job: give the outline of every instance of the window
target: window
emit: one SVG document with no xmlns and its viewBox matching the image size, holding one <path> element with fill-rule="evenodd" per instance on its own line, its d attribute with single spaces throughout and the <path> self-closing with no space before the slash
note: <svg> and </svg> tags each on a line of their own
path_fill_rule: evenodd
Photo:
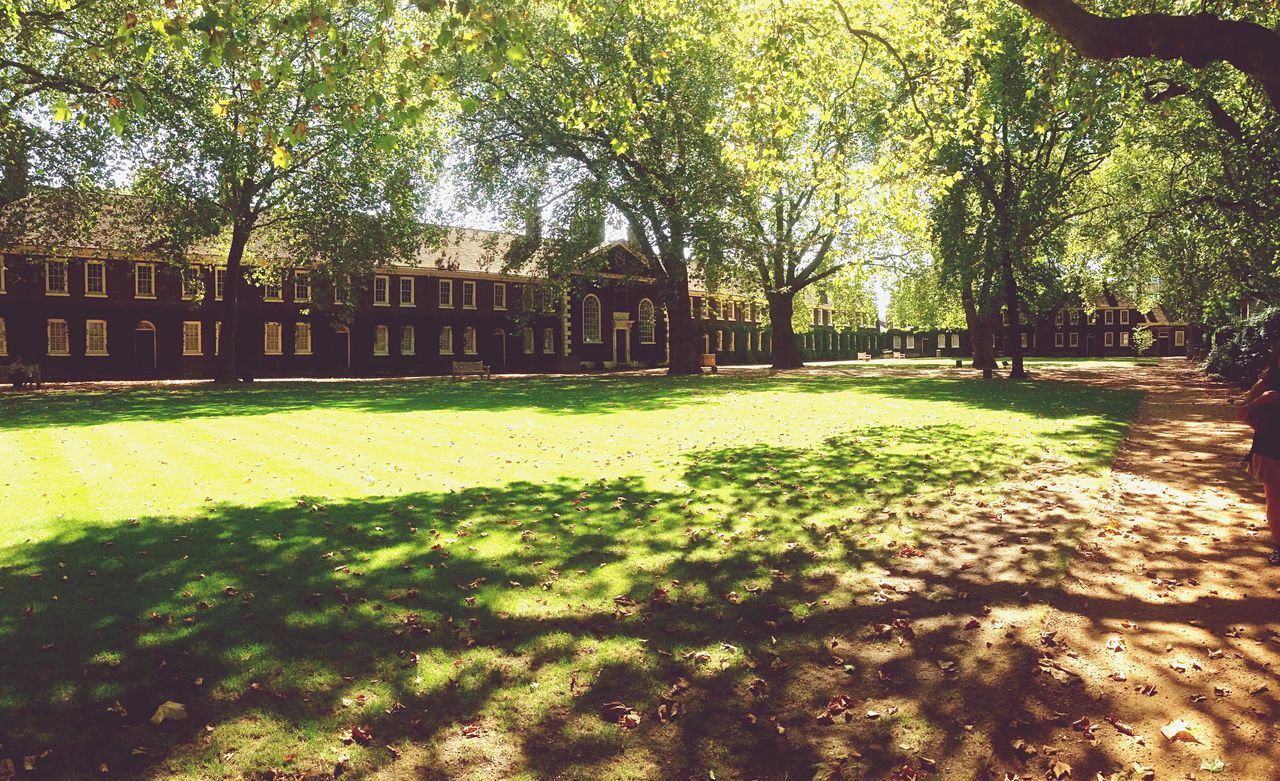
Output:
<svg viewBox="0 0 1280 781">
<path fill-rule="evenodd" d="M 1120 334 L 1120 347 L 1128 347 L 1130 344 L 1130 333 L 1126 331 L 1122 331 Z"/>
<path fill-rule="evenodd" d="M 296 322 L 294 334 L 294 355 L 312 355 L 312 327 L 310 322 Z"/>
<path fill-rule="evenodd" d="M 444 326 L 441 331 L 439 341 L 439 352 L 443 355 L 449 355 L 453 354 L 453 336 L 452 327 L 448 326 Z"/>
<path fill-rule="evenodd" d="M 265 283 L 263 300 L 269 302 L 283 302 L 283 280 L 282 275 L 277 272 L 272 272 Z"/>
<path fill-rule="evenodd" d="M 46 260 L 45 268 L 46 295 L 68 295 L 67 260 Z"/>
<path fill-rule="evenodd" d="M 906 338 L 906 345 L 907 349 L 915 349 L 916 345 L 916 339 L 915 335 L 908 335 Z"/>
<path fill-rule="evenodd" d="M 282 355 L 282 348 L 281 322 L 266 322 L 264 325 L 264 355 Z"/>
<path fill-rule="evenodd" d="M 295 271 L 294 276 L 293 302 L 298 303 L 307 303 L 311 301 L 312 291 L 311 272 L 303 271 Z"/>
<path fill-rule="evenodd" d="M 601 324 L 601 308 L 599 299 L 594 295 L 589 295 L 584 298 L 582 306 L 583 316 L 583 340 L 588 343 L 601 343 L 602 339 Z"/>
<path fill-rule="evenodd" d="M 717 330 L 716 333 L 715 348 L 717 352 L 722 352 L 724 345 L 724 332 L 721 330 Z"/>
<path fill-rule="evenodd" d="M 1054 338 L 1054 347 L 1060 348 L 1064 346 L 1064 335 L 1061 333 L 1055 333 Z"/>
<path fill-rule="evenodd" d="M 494 283 L 493 294 L 493 309 L 501 311 L 506 310 L 507 306 L 506 301 L 506 287 L 505 283 Z"/>
<path fill-rule="evenodd" d="M 640 301 L 639 308 L 639 340 L 641 344 L 654 344 L 656 340 L 656 318 L 654 304 L 647 298 Z"/>
<path fill-rule="evenodd" d="M 1028 348 L 1028 338 L 1026 333 L 1022 333 L 1020 336 L 1020 344 L 1022 348 Z"/>
<path fill-rule="evenodd" d="M 1174 331 L 1174 345 L 1177 347 L 1181 347 L 1185 346 L 1185 331 L 1181 330 Z M 3 354 L 3 322 L 0 320 L 0 354 Z"/>
<path fill-rule="evenodd" d="M 65 356 L 70 355 L 69 334 L 67 321 L 59 319 L 49 319 L 47 323 L 47 354 L 51 356 Z"/>
<path fill-rule="evenodd" d="M 901 335 L 893 335 L 893 349 L 901 349 L 902 345 L 902 339 Z"/>
<path fill-rule="evenodd" d="M 183 355 L 203 355 L 202 340 L 202 324 L 197 321 L 183 321 Z"/>
<path fill-rule="evenodd" d="M 709 319 L 709 299 L 704 297 L 700 299 L 701 304 L 700 309 L 700 319 Z"/>
<path fill-rule="evenodd" d="M 375 325 L 374 334 L 373 355 L 377 356 L 385 356 L 389 355 L 389 328 L 385 325 Z"/>
<path fill-rule="evenodd" d="M 106 297 L 105 263 L 101 261 L 85 261 L 85 295 L 89 297 Z"/>
<path fill-rule="evenodd" d="M 342 305 L 345 301 L 345 296 L 343 290 L 343 286 L 339 281 L 335 280 L 332 282 L 333 302 L 336 305 Z"/>
<path fill-rule="evenodd" d="M 472 309 L 476 308 L 476 283 L 473 281 L 463 281 L 462 306 L 467 309 Z"/>
<path fill-rule="evenodd" d="M 1107 347 L 1114 347 L 1114 332 L 1110 331 L 1106 331 L 1104 335 L 1104 345 Z"/>
<path fill-rule="evenodd" d="M 1125 309 L 1120 311 L 1120 317 L 1119 321 L 1121 325 L 1126 325 L 1130 323 L 1130 310 Z"/>
<path fill-rule="evenodd" d="M 1073 310 L 1070 314 L 1070 324 L 1074 326 L 1075 325 L 1079 325 L 1080 317 L 1080 310 Z"/>
<path fill-rule="evenodd" d="M 1003 325 L 1008 325 L 1009 321 L 1008 311 L 1007 309 L 1002 311 L 1001 316 Z"/>
<path fill-rule="evenodd" d="M 554 341 L 554 329 L 550 327 L 545 327 L 543 333 L 543 354 L 554 354 L 555 350 Z"/>
<path fill-rule="evenodd" d="M 729 348 L 728 348 L 730 352 L 736 352 L 736 332 L 730 330 L 729 337 Z"/>
<path fill-rule="evenodd" d="M 220 354 L 221 331 L 222 321 L 215 321 L 215 332 L 214 355 L 216 356 Z"/>
<path fill-rule="evenodd" d="M 529 327 L 525 327 L 522 332 L 523 344 L 523 352 L 526 354 L 533 354 L 535 351 L 535 336 L 533 328 Z"/>
<path fill-rule="evenodd" d="M 399 278 L 399 305 L 405 307 L 415 307 L 415 287 L 413 277 L 403 276 Z"/>
<path fill-rule="evenodd" d="M 0 255 L 0 294 L 6 293 L 6 283 L 7 285 L 6 274 L 7 271 L 3 255 Z"/>
<path fill-rule="evenodd" d="M 401 327 L 400 354 L 410 356 L 415 355 L 415 327 L 411 325 Z"/>
<path fill-rule="evenodd" d="M 956 349 L 960 348 L 960 334 L 956 333 L 952 333 L 950 337 L 950 346 Z"/>
<path fill-rule="evenodd" d="M 438 283 L 438 304 L 440 308 L 453 308 L 453 284 L 452 280 L 442 279 Z"/>
<path fill-rule="evenodd" d="M 86 345 L 85 352 L 86 356 L 107 356 L 106 320 L 86 320 Z"/>
<path fill-rule="evenodd" d="M 463 334 L 463 353 L 469 355 L 475 355 L 477 351 L 476 338 L 476 330 L 472 327 L 465 327 Z"/>
<path fill-rule="evenodd" d="M 1078 347 L 1079 343 L 1079 334 L 1075 332 L 1071 332 L 1069 339 L 1069 346 L 1073 348 Z"/>
<path fill-rule="evenodd" d="M 151 263 L 135 263 L 135 298 L 155 298 L 155 264 Z"/>
<path fill-rule="evenodd" d="M 0 318 L 0 356 L 8 356 L 7 341 L 7 330 L 4 318 Z"/>
<path fill-rule="evenodd" d="M 194 300 L 199 295 L 199 273 L 198 269 L 184 269 L 181 274 L 181 278 L 182 290 L 181 295 L 184 300 Z"/>
<path fill-rule="evenodd" d="M 375 275 L 374 279 L 373 294 L 373 304 L 376 306 L 389 306 L 389 277 L 385 275 Z"/>
<path fill-rule="evenodd" d="M 1110 325 L 1114 324 L 1114 320 L 1115 316 L 1114 310 L 1108 309 L 1104 311 L 1104 319 L 1106 325 Z"/>
<path fill-rule="evenodd" d="M 226 276 L 227 272 L 226 268 L 216 268 L 214 272 L 214 294 L 215 300 L 221 301 L 224 297 L 225 293 Z"/>
<path fill-rule="evenodd" d="M 721 306 L 719 301 L 715 299 L 708 299 L 709 314 L 711 319 L 721 319 Z"/>
</svg>

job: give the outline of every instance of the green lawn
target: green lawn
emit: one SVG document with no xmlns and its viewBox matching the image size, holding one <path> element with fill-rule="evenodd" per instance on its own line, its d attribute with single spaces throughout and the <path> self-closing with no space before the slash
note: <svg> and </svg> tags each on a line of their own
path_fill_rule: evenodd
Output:
<svg viewBox="0 0 1280 781">
<path fill-rule="evenodd" d="M 6 510 L 0 547 L 0 758 L 38 755 L 36 778 L 97 777 L 100 764 L 121 778 L 299 778 L 342 770 L 347 777 L 669 778 L 811 775 L 824 750 L 743 718 L 762 709 L 758 679 L 772 687 L 772 712 L 820 710 L 828 696 L 799 675 L 830 633 L 854 630 L 850 610 L 866 602 L 881 574 L 935 539 L 934 513 L 958 492 L 980 498 L 1042 462 L 1101 477 L 1136 408 L 1139 394 L 1056 383 L 1018 384 L 942 378 L 808 377 L 753 379 L 726 374 L 706 378 L 616 377 L 511 380 L 269 384 L 241 390 L 186 387 L 0 395 L 0 491 Z M 1076 526 L 1052 530 L 1058 554 L 1027 558 L 1021 577 L 1041 583 L 1058 576 Z M 189 720 L 153 726 L 146 721 L 165 699 L 186 704 Z M 641 725 L 629 731 L 601 716 L 610 701 L 634 708 Z"/>
</svg>

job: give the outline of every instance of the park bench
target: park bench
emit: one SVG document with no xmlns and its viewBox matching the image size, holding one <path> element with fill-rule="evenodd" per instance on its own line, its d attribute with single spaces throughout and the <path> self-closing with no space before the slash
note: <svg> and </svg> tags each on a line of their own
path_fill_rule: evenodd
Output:
<svg viewBox="0 0 1280 781">
<path fill-rule="evenodd" d="M 478 361 L 454 361 L 452 364 L 452 375 L 453 379 L 461 379 L 466 376 L 482 376 L 491 379 L 492 375 L 489 367 Z"/>
<path fill-rule="evenodd" d="M 901 359 L 905 358 L 904 352 L 894 351 L 891 357 L 897 359 Z"/>
<path fill-rule="evenodd" d="M 460 379 L 467 376 L 482 376 L 488 378 L 492 377 L 490 368 L 480 361 L 454 361 L 452 364 L 452 375 L 454 379 Z"/>
<path fill-rule="evenodd" d="M 42 387 L 42 379 L 39 364 L 31 364 L 23 367 L 24 377 L 15 381 L 13 374 L 14 367 L 11 363 L 10 365 L 0 366 L 0 384 L 11 383 L 16 387 L 22 387 L 28 385 L 34 385 L 38 388 Z"/>
<path fill-rule="evenodd" d="M 856 359 L 862 361 L 870 361 L 872 356 L 868 353 L 864 352 L 858 352 L 856 355 Z"/>
</svg>

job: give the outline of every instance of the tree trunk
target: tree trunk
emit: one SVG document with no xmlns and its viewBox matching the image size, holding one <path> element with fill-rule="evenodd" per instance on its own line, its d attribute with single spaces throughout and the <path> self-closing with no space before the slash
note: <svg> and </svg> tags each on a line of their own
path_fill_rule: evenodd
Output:
<svg viewBox="0 0 1280 781">
<path fill-rule="evenodd" d="M 793 326 L 794 291 L 769 293 L 767 297 L 770 309 L 769 316 L 772 329 L 772 369 L 790 369 L 804 367 L 803 358 Z"/>
<path fill-rule="evenodd" d="M 979 313 L 973 292 L 971 282 L 966 281 L 961 290 L 961 296 L 971 348 L 973 353 L 972 368 L 981 369 L 995 369 L 993 340 L 995 329 L 992 318 Z"/>
<path fill-rule="evenodd" d="M 1012 363 L 1009 378 L 1015 380 L 1027 378 L 1023 362 L 1023 351 L 1021 341 L 1018 300 L 1016 281 L 1014 277 L 1011 253 L 1006 245 L 1001 251 L 1004 280 L 1005 305 L 1008 312 L 1008 326 L 1009 346 Z"/>
<path fill-rule="evenodd" d="M 668 285 L 668 336 L 670 349 L 668 376 L 701 374 L 700 352 L 697 347 L 690 310 L 690 300 L 688 280 L 685 276 L 679 279 L 672 280 Z"/>
<path fill-rule="evenodd" d="M 224 284 L 224 312 L 219 349 L 221 358 L 217 373 L 217 381 L 224 383 L 235 383 L 240 379 L 239 338 L 239 293 L 242 286 L 242 261 L 245 248 L 257 217 L 243 208 L 242 214 L 238 214 L 233 224 L 231 241 L 227 257 L 227 266 Z"/>
</svg>

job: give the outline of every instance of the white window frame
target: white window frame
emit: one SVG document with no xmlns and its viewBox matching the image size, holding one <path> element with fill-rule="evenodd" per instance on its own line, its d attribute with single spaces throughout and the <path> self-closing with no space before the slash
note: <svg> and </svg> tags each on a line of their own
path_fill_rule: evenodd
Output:
<svg viewBox="0 0 1280 781">
<path fill-rule="evenodd" d="M 398 277 L 398 304 L 402 307 L 416 307 L 416 287 L 414 277 L 405 275 Z M 405 295 L 406 291 L 408 294 L 407 301 Z"/>
<path fill-rule="evenodd" d="M 405 325 L 401 327 L 400 342 L 400 355 L 411 356 L 416 355 L 416 331 L 414 325 Z"/>
<path fill-rule="evenodd" d="M 477 309 L 477 304 L 476 298 L 477 294 L 477 282 L 469 280 L 464 280 L 462 294 L 462 309 Z"/>
<path fill-rule="evenodd" d="M 389 293 L 390 284 L 388 275 L 374 275 L 373 288 L 372 293 L 374 306 L 385 307 L 390 306 Z"/>
<path fill-rule="evenodd" d="M 214 357 L 220 355 L 220 347 L 221 337 L 222 321 L 215 321 Z"/>
<path fill-rule="evenodd" d="M 442 355 L 454 355 L 453 338 L 453 331 L 452 326 L 443 326 L 440 333 L 439 342 L 439 353 Z"/>
<path fill-rule="evenodd" d="M 645 298 L 640 301 L 638 309 L 639 343 L 643 345 L 651 345 L 656 343 L 656 310 L 652 300 Z"/>
<path fill-rule="evenodd" d="M 507 311 L 506 283 L 495 282 L 493 289 L 493 307 L 495 311 Z"/>
<path fill-rule="evenodd" d="M 282 345 L 282 323 L 274 321 L 264 322 L 264 330 L 263 355 L 278 356 L 283 354 Z M 274 346 L 273 343 L 273 334 L 274 336 Z"/>
<path fill-rule="evenodd" d="M 1028 348 L 1028 335 L 1024 332 L 1020 334 L 1020 342 L 1021 348 L 1025 349 Z"/>
<path fill-rule="evenodd" d="M 345 298 L 343 294 L 343 287 L 338 281 L 332 281 L 332 303 L 335 305 L 341 305 L 345 303 Z"/>
<path fill-rule="evenodd" d="M 723 352 L 723 348 L 724 342 L 723 338 L 724 334 L 723 330 L 717 330 L 716 333 L 715 348 L 716 352 Z"/>
<path fill-rule="evenodd" d="M 453 299 L 453 279 L 438 279 L 438 307 L 442 309 L 450 309 L 454 308 Z"/>
<path fill-rule="evenodd" d="M 1070 325 L 1075 326 L 1080 325 L 1080 320 L 1081 310 L 1072 310 L 1070 314 Z"/>
<path fill-rule="evenodd" d="M 463 354 L 468 355 L 477 355 L 477 332 L 474 327 L 468 326 L 463 329 Z"/>
<path fill-rule="evenodd" d="M 284 301 L 283 294 L 284 283 L 283 274 L 279 272 L 273 272 L 268 276 L 268 281 L 264 283 L 263 294 L 263 302 L 280 303 Z"/>
<path fill-rule="evenodd" d="M 583 342 L 589 344 L 602 344 L 602 306 L 599 298 L 593 294 L 589 294 L 583 298 L 582 304 L 583 334 Z M 595 311 L 594 318 L 588 313 L 588 302 L 594 302 Z"/>
<path fill-rule="evenodd" d="M 57 319 L 51 318 L 46 321 L 46 355 L 60 357 L 70 355 L 70 334 L 68 324 L 65 319 Z M 61 349 L 54 350 L 54 336 L 55 326 L 60 326 L 60 333 L 63 343 Z"/>
<path fill-rule="evenodd" d="M 1130 310 L 1126 309 L 1120 310 L 1120 316 L 1119 320 L 1120 324 L 1125 325 L 1130 324 Z"/>
<path fill-rule="evenodd" d="M 522 337 L 523 353 L 527 355 L 535 354 L 536 348 L 536 336 L 533 328 L 526 326 L 522 332 Z"/>
<path fill-rule="evenodd" d="M 1071 332 L 1069 336 L 1069 346 L 1072 348 L 1079 348 L 1079 332 Z"/>
<path fill-rule="evenodd" d="M 953 349 L 959 349 L 961 345 L 960 344 L 960 333 L 954 333 L 950 335 L 950 347 Z"/>
<path fill-rule="evenodd" d="M 1064 347 L 1064 336 L 1061 332 L 1057 332 L 1054 336 L 1054 345 L 1056 348 L 1060 348 Z"/>
<path fill-rule="evenodd" d="M 108 355 L 107 325 L 107 321 L 99 319 L 86 320 L 85 329 L 86 338 L 85 345 L 85 355 L 93 357 L 104 357 Z M 101 326 L 101 349 L 93 349 L 93 336 L 90 330 L 95 326 Z"/>
<path fill-rule="evenodd" d="M 1104 346 L 1109 348 L 1115 346 L 1115 335 L 1113 331 L 1106 331 L 1104 334 Z"/>
<path fill-rule="evenodd" d="M 1130 347 L 1130 333 L 1127 331 L 1120 331 L 1120 347 Z"/>
<path fill-rule="evenodd" d="M 374 327 L 372 354 L 375 356 L 389 356 L 389 327 L 383 324 L 379 324 Z"/>
<path fill-rule="evenodd" d="M 215 301 L 223 301 L 225 294 L 226 278 L 227 270 L 225 267 L 216 267 L 214 270 L 214 297 Z"/>
<path fill-rule="evenodd" d="M 892 341 L 893 349 L 898 350 L 902 349 L 902 336 L 899 334 L 895 334 Z"/>
<path fill-rule="evenodd" d="M 193 301 L 198 297 L 200 285 L 198 275 L 199 271 L 198 268 L 182 269 L 180 276 L 180 296 L 182 300 L 189 301 Z"/>
<path fill-rule="evenodd" d="M 100 260 L 86 260 L 84 264 L 84 296 L 94 298 L 103 298 L 107 297 L 107 286 L 106 263 Z M 100 270 L 101 274 L 101 290 L 97 291 L 91 290 L 90 281 L 90 268 L 96 268 Z"/>
<path fill-rule="evenodd" d="M 182 328 L 183 349 L 182 354 L 185 356 L 199 356 L 204 354 L 203 348 L 202 325 L 201 321 L 183 321 Z M 192 347 L 188 337 L 193 333 L 195 337 L 194 347 Z M 194 325 L 194 329 L 190 328 Z"/>
<path fill-rule="evenodd" d="M 736 352 L 736 331 L 730 330 L 729 335 L 729 343 L 728 352 Z"/>
<path fill-rule="evenodd" d="M 0 357 L 8 355 L 7 330 L 6 322 L 4 318 L 0 316 Z"/>
<path fill-rule="evenodd" d="M 555 354 L 555 333 L 553 327 L 544 327 L 543 332 L 543 353 L 548 355 Z"/>
<path fill-rule="evenodd" d="M 1104 312 L 1104 324 L 1109 326 L 1114 324 L 1115 319 L 1115 315 L 1114 310 L 1110 309 L 1106 309 Z"/>
<path fill-rule="evenodd" d="M 1186 334 L 1184 330 L 1179 329 L 1174 331 L 1174 347 L 1184 347 L 1186 340 Z"/>
<path fill-rule="evenodd" d="M 294 340 L 294 355 L 313 355 L 313 333 L 312 324 L 307 321 L 295 321 Z"/>
<path fill-rule="evenodd" d="M 135 289 L 134 298 L 151 300 L 156 298 L 156 264 L 148 262 L 135 262 L 134 267 L 134 275 Z M 149 292 L 143 292 L 143 277 L 142 270 L 146 269 L 150 281 Z"/>
<path fill-rule="evenodd" d="M 914 334 L 910 334 L 906 336 L 906 349 L 910 350 L 916 348 L 916 338 Z"/>
<path fill-rule="evenodd" d="M 70 296 L 69 287 L 68 269 L 69 265 L 67 260 L 49 259 L 45 259 L 45 294 L 48 296 Z M 51 286 L 51 269 L 55 267 L 60 267 L 61 289 L 56 289 Z"/>
<path fill-rule="evenodd" d="M 293 303 L 310 303 L 312 299 L 312 281 L 311 272 L 304 270 L 295 270 L 293 277 Z"/>
<path fill-rule="evenodd" d="M 1055 326 L 1063 326 L 1065 318 L 1063 310 L 1058 310 L 1055 315 Z"/>
<path fill-rule="evenodd" d="M 721 302 L 713 298 L 708 297 L 707 301 L 709 314 L 709 319 L 717 320 L 722 319 L 722 309 Z"/>
</svg>

